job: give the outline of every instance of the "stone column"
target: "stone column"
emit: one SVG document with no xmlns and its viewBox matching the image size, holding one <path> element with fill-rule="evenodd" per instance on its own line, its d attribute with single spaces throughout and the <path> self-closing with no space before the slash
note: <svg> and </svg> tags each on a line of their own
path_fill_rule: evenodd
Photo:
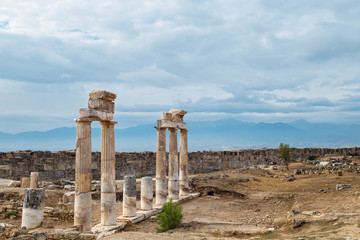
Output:
<svg viewBox="0 0 360 240">
<path fill-rule="evenodd" d="M 106 226 L 116 225 L 116 202 L 115 163 L 115 148 L 114 125 L 118 122 L 108 121 L 99 121 L 102 127 L 101 144 L 101 225 Z"/>
<path fill-rule="evenodd" d="M 37 188 L 39 187 L 38 182 L 38 174 L 39 176 L 38 172 L 31 172 L 30 177 L 30 188 Z"/>
<path fill-rule="evenodd" d="M 187 195 L 189 191 L 188 182 L 188 153 L 187 134 L 188 130 L 186 129 L 180 129 L 180 158 L 179 162 L 180 168 L 179 174 L 180 190 L 180 196 L 185 196 Z"/>
<path fill-rule="evenodd" d="M 141 180 L 141 209 L 147 211 L 152 210 L 153 208 L 153 186 L 152 177 L 143 177 Z"/>
<path fill-rule="evenodd" d="M 43 188 L 26 188 L 24 194 L 24 198 L 22 214 L 22 222 L 21 226 L 26 228 L 29 229 L 35 228 L 40 226 L 43 220 L 44 212 L 44 192 L 45 192 Z"/>
<path fill-rule="evenodd" d="M 157 142 L 156 163 L 156 204 L 157 204 L 161 205 L 167 201 L 167 196 L 166 175 L 166 129 L 164 128 L 157 128 Z"/>
<path fill-rule="evenodd" d="M 21 188 L 29 188 L 30 186 L 30 178 L 28 177 L 22 177 L 21 180 Z"/>
<path fill-rule="evenodd" d="M 133 174 L 129 176 L 125 176 L 124 178 L 123 191 L 123 217 L 135 217 L 136 215 L 136 178 Z"/>
<path fill-rule="evenodd" d="M 91 120 L 86 120 L 76 119 L 77 126 L 76 155 L 75 180 L 75 192 L 74 215 L 74 226 L 82 226 L 81 228 L 82 232 L 86 232 L 91 230 L 92 214 L 91 184 L 91 167 L 92 163 L 91 154 Z"/>
<path fill-rule="evenodd" d="M 179 175 L 178 158 L 177 137 L 177 128 L 169 128 L 169 167 L 168 192 L 169 198 L 178 199 L 179 197 Z"/>
</svg>

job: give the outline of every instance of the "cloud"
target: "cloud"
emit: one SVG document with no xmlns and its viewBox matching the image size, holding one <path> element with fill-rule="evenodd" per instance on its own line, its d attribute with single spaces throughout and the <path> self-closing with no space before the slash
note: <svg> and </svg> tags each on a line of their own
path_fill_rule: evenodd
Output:
<svg viewBox="0 0 360 240">
<path fill-rule="evenodd" d="M 251 119 L 286 120 L 300 118 L 319 121 L 331 117 L 338 121 L 355 121 L 359 114 L 356 99 L 359 87 L 360 33 L 359 1 L 354 0 L 300 1 L 261 0 L 255 1 L 238 0 L 182 1 L 122 1 L 108 0 L 100 2 L 95 0 L 63 1 L 49 1 L 41 0 L 34 2 L 4 0 L 0 8 L 0 100 L 3 104 L 0 120 L 7 119 L 11 116 L 29 116 L 29 119 L 48 119 L 49 124 L 43 123 L 45 128 L 61 123 L 55 119 L 72 119 L 80 107 L 86 107 L 88 92 L 95 88 L 105 89 L 119 94 L 115 104 L 124 127 L 137 122 L 152 122 L 155 115 L 174 107 L 183 108 L 189 111 L 189 116 L 231 117 Z M 32 120 L 34 128 L 40 127 Z M 143 120 L 134 120 L 136 115 Z"/>
</svg>

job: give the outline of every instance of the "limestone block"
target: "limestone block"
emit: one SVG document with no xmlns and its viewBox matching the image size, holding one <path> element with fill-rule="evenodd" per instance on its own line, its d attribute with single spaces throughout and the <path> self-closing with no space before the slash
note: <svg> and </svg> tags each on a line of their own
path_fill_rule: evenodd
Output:
<svg viewBox="0 0 360 240">
<path fill-rule="evenodd" d="M 173 128 L 186 129 L 187 124 L 182 122 L 176 122 L 169 120 L 157 120 L 157 127 L 160 128 Z"/>
<path fill-rule="evenodd" d="M 75 192 L 66 192 L 68 193 L 64 193 L 63 198 L 63 203 L 74 202 L 75 200 Z"/>
<path fill-rule="evenodd" d="M 103 90 L 93 89 L 95 90 L 93 90 L 89 93 L 89 97 L 91 98 L 100 99 L 106 100 L 113 101 L 116 99 L 117 95 L 113 93 Z"/>
<path fill-rule="evenodd" d="M 115 112 L 115 106 L 114 102 L 107 100 L 100 99 L 94 98 L 90 98 L 88 101 L 88 108 L 95 109 L 101 111 L 113 113 Z"/>
<path fill-rule="evenodd" d="M 91 119 L 103 121 L 109 121 L 113 119 L 113 113 L 106 112 L 100 111 L 94 109 L 86 108 L 81 108 L 79 111 L 79 118 L 82 119 Z"/>
</svg>

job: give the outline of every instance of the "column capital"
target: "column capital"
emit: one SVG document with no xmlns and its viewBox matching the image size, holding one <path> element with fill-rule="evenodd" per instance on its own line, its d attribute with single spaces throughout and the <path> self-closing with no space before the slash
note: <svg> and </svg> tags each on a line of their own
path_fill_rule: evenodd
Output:
<svg viewBox="0 0 360 240">
<path fill-rule="evenodd" d="M 180 132 L 188 132 L 188 129 L 180 129 Z"/>
<path fill-rule="evenodd" d="M 95 121 L 93 119 L 89 118 L 76 118 L 78 119 L 74 119 L 74 120 L 76 123 L 85 122 L 90 122 Z"/>
<path fill-rule="evenodd" d="M 166 128 L 170 131 L 177 131 L 179 129 L 176 127 L 168 127 Z"/>
<path fill-rule="evenodd" d="M 113 126 L 119 122 L 113 121 L 100 121 L 100 124 L 105 127 L 115 127 Z"/>
</svg>

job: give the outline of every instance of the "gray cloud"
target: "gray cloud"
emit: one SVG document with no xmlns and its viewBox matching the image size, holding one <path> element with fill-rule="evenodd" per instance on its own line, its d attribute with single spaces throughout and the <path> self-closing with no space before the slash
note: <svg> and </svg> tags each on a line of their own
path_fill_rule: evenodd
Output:
<svg viewBox="0 0 360 240">
<path fill-rule="evenodd" d="M 355 121 L 359 110 L 356 101 L 360 72 L 357 64 L 360 60 L 360 4 L 357 0 L 331 1 L 278 1 L 214 0 L 205 2 L 183 1 L 102 1 L 51 2 L 43 0 L 38 2 L 6 1 L 4 5 L 8 11 L 0 9 L 0 68 L 2 112 L 0 116 L 4 123 L 1 130 L 14 129 L 6 119 L 17 114 L 26 115 L 31 119 L 49 117 L 54 119 L 60 114 L 69 118 L 76 116 L 78 107 L 86 107 L 87 92 L 94 88 L 102 88 L 118 93 L 117 110 L 126 115 L 118 117 L 127 125 L 134 123 L 135 116 L 152 116 L 173 107 L 184 108 L 196 115 L 206 114 L 221 117 L 253 115 L 253 119 L 259 118 L 291 120 L 297 117 L 320 121 L 322 112 L 325 120 L 330 116 L 343 114 L 339 121 Z"/>
</svg>

